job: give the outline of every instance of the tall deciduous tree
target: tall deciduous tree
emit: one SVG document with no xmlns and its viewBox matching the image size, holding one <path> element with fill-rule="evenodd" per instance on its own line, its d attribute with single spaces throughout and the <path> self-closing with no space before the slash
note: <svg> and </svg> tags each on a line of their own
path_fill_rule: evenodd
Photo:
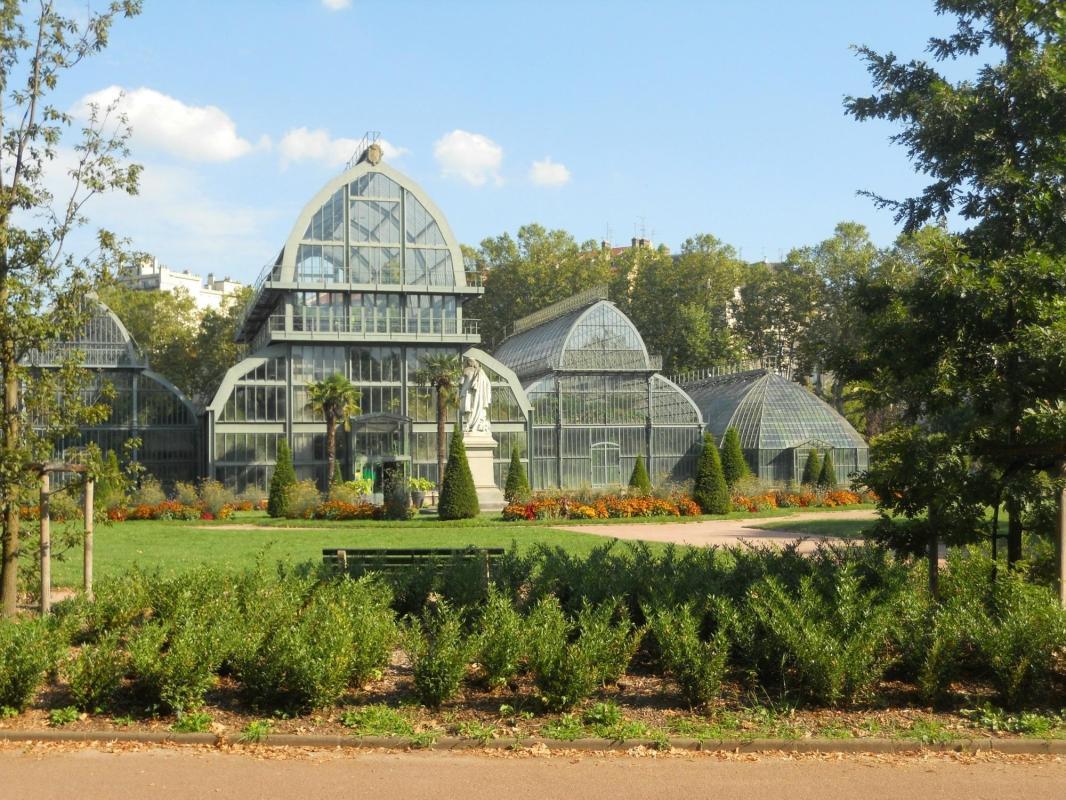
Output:
<svg viewBox="0 0 1066 800">
<path fill-rule="evenodd" d="M 125 165 L 127 131 L 124 119 L 117 118 L 113 108 L 92 108 L 70 157 L 70 192 L 64 197 L 55 197 L 46 186 L 46 172 L 56 170 L 55 164 L 72 118 L 48 100 L 64 77 L 83 60 L 105 49 L 114 19 L 139 13 L 139 1 L 114 2 L 103 12 L 91 13 L 83 24 L 59 14 L 48 0 L 31 12 L 26 4 L 9 0 L 0 5 L 0 94 L 4 103 L 0 118 L 0 303 L 0 369 L 4 383 L 0 448 L 0 504 L 3 510 L 3 538 L 0 596 L 4 616 L 15 613 L 20 532 L 19 491 L 26 482 L 25 463 L 41 454 L 42 442 L 33 433 L 29 408 L 21 398 L 33 398 L 38 420 L 72 419 L 69 410 L 79 386 L 84 386 L 85 374 L 70 362 L 62 369 L 34 373 L 24 365 L 31 353 L 48 353 L 57 341 L 74 337 L 94 310 L 83 299 L 102 273 L 102 260 L 75 259 L 65 246 L 72 230 L 85 223 L 84 206 L 94 195 L 113 190 L 136 193 L 139 167 Z M 101 252 L 108 253 L 117 247 L 112 236 L 100 234 Z M 57 413 L 60 396 L 65 399 L 64 413 Z"/>
<path fill-rule="evenodd" d="M 954 212 L 969 226 L 957 236 L 933 236 L 921 253 L 922 268 L 914 282 L 900 290 L 880 285 L 865 298 L 876 324 L 868 326 L 864 357 L 855 372 L 878 383 L 919 418 L 951 417 L 950 442 L 996 475 L 984 500 L 997 506 L 1004 495 L 1009 511 L 1008 558 L 1013 562 L 1022 556 L 1021 498 L 1026 477 L 1066 459 L 1066 433 L 1053 417 L 1066 399 L 1066 306 L 1066 196 L 1062 180 L 1066 152 L 1066 33 L 1061 4 L 1031 0 L 937 0 L 936 10 L 956 16 L 956 31 L 948 37 L 930 39 L 929 51 L 937 62 L 983 56 L 991 59 L 970 78 L 952 81 L 932 64 L 859 48 L 875 84 L 875 94 L 846 100 L 847 111 L 859 119 L 886 119 L 902 126 L 892 140 L 906 147 L 917 169 L 932 179 L 919 195 L 898 201 L 871 194 L 880 206 L 892 209 L 909 234 Z"/>
<path fill-rule="evenodd" d="M 471 317 L 480 318 L 482 339 L 487 343 L 497 344 L 518 319 L 553 303 L 595 286 L 609 283 L 612 276 L 609 253 L 592 240 L 581 245 L 567 231 L 546 229 L 536 223 L 520 227 L 515 238 L 506 233 L 498 237 L 485 239 L 471 255 L 484 280 L 485 290 L 484 296 L 468 304 L 464 310 Z"/>
<path fill-rule="evenodd" d="M 446 439 L 446 426 L 449 410 L 456 407 L 458 391 L 462 378 L 462 367 L 459 356 L 452 353 L 441 352 L 424 358 L 414 376 L 415 383 L 421 386 L 428 386 L 434 391 L 437 429 L 437 489 L 439 494 L 442 488 L 445 469 Z"/>
<path fill-rule="evenodd" d="M 321 413 L 326 424 L 327 484 L 333 481 L 337 465 L 336 456 L 336 430 L 339 423 L 347 430 L 350 428 L 350 418 L 360 413 L 359 401 L 361 392 L 343 375 L 334 374 L 322 380 L 309 384 L 307 388 L 308 406 L 316 412 Z"/>
</svg>

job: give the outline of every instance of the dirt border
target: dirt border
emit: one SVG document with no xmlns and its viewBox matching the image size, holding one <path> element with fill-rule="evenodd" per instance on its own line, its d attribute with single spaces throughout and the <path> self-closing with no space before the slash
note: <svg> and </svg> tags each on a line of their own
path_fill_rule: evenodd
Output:
<svg viewBox="0 0 1066 800">
<path fill-rule="evenodd" d="M 148 744 L 209 745 L 260 744 L 273 747 L 331 748 L 368 748 L 400 751 L 414 749 L 449 750 L 541 748 L 595 752 L 626 751 L 638 748 L 670 750 L 754 753 L 781 752 L 810 753 L 836 753 L 991 752 L 1016 755 L 1066 755 L 1066 739 L 998 739 L 987 737 L 928 744 L 913 741 L 879 738 L 834 739 L 824 738 L 796 739 L 727 739 L 703 740 L 688 738 L 672 738 L 664 740 L 637 739 L 622 741 L 602 739 L 580 739 L 569 741 L 539 738 L 500 738 L 487 741 L 449 736 L 441 737 L 431 742 L 415 742 L 405 737 L 386 737 L 282 734 L 268 735 L 258 742 L 246 743 L 209 733 L 191 733 L 132 731 L 85 731 L 30 730 L 26 731 L 0 731 L 0 742 L 131 742 Z"/>
</svg>

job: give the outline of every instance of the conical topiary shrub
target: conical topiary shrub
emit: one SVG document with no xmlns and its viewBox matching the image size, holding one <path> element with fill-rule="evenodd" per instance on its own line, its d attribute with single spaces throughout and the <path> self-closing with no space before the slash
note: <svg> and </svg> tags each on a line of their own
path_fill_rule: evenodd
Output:
<svg viewBox="0 0 1066 800">
<path fill-rule="evenodd" d="M 817 485 L 821 475 L 821 463 L 816 449 L 812 449 L 809 453 L 803 470 L 801 483 L 807 486 L 812 486 Z"/>
<path fill-rule="evenodd" d="M 723 473 L 728 487 L 732 490 L 739 481 L 751 473 L 743 453 L 738 432 L 735 428 L 731 427 L 727 429 L 721 450 L 721 460 Z"/>
<path fill-rule="evenodd" d="M 520 503 L 528 500 L 531 493 L 524 465 L 520 457 L 519 450 L 516 445 L 512 450 L 511 459 L 507 474 L 504 491 L 504 497 L 508 503 Z"/>
<path fill-rule="evenodd" d="M 728 489 L 723 473 L 718 449 L 711 434 L 705 434 L 703 448 L 699 459 L 693 496 L 694 500 L 705 514 L 724 514 L 729 512 L 731 507 Z"/>
<path fill-rule="evenodd" d="M 278 444 L 276 463 L 270 484 L 267 511 L 270 517 L 281 517 L 285 515 L 285 498 L 287 488 L 296 483 L 296 477 L 288 444 L 285 439 L 281 439 Z"/>
<path fill-rule="evenodd" d="M 452 434 L 448 460 L 444 474 L 443 483 L 438 504 L 438 514 L 440 518 L 449 520 L 475 518 L 480 512 L 476 491 L 467 458 L 461 432 L 457 430 Z"/>
<path fill-rule="evenodd" d="M 835 467 L 832 458 L 831 451 L 827 451 L 824 460 L 822 464 L 818 482 L 819 487 L 826 489 L 835 489 L 837 486 L 837 479 Z"/>
<path fill-rule="evenodd" d="M 629 480 L 629 487 L 638 491 L 644 494 L 650 494 L 652 491 L 652 485 L 645 466 L 642 454 L 638 454 L 633 471 Z"/>
</svg>

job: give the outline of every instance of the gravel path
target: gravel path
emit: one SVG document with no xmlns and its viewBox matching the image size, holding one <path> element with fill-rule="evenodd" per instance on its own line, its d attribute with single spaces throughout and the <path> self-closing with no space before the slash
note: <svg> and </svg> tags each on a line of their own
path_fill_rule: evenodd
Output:
<svg viewBox="0 0 1066 800">
<path fill-rule="evenodd" d="M 165 748 L 109 751 L 105 748 L 32 748 L 0 751 L 0 797 L 77 800 L 235 798 L 313 798 L 317 800 L 360 798 L 462 798 L 466 800 L 546 800 L 565 797 L 604 800 L 699 798 L 758 800 L 853 800 L 857 798 L 935 798 L 945 800 L 982 798 L 1040 800 L 1063 797 L 1066 790 L 1066 763 L 1049 757 L 986 758 L 927 754 L 914 756 L 657 755 L 604 757 L 567 754 L 483 754 L 304 751 L 222 752 L 206 748 Z"/>
<path fill-rule="evenodd" d="M 753 527 L 770 522 L 810 522 L 819 520 L 848 519 L 874 520 L 878 517 L 874 510 L 852 510 L 848 511 L 809 512 L 790 515 L 751 519 L 704 520 L 689 522 L 598 525 L 593 524 L 553 526 L 559 529 L 627 540 L 639 540 L 699 546 L 727 546 L 742 543 L 783 545 L 808 535 L 785 529 L 761 530 Z M 817 540 L 808 539 L 799 546 L 801 553 L 816 549 Z M 821 537 L 827 541 L 846 541 L 833 537 Z"/>
</svg>

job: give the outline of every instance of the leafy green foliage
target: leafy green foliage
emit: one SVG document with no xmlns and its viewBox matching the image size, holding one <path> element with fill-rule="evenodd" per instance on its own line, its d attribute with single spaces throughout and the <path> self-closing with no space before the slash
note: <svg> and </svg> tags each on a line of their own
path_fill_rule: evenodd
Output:
<svg viewBox="0 0 1066 800">
<path fill-rule="evenodd" d="M 147 623 L 131 639 L 128 646 L 132 673 L 137 690 L 146 703 L 179 712 L 196 709 L 203 705 L 205 693 L 215 685 L 217 671 L 224 657 L 222 645 L 225 634 L 216 621 L 206 614 L 195 614 L 186 621 L 169 623 L 154 621 Z"/>
<path fill-rule="evenodd" d="M 729 489 L 733 489 L 740 480 L 751 474 L 742 450 L 738 431 L 733 426 L 726 431 L 721 450 L 721 459 L 723 476 Z"/>
<path fill-rule="evenodd" d="M 817 581 L 808 575 L 802 578 L 796 591 L 791 593 L 776 577 L 767 577 L 750 590 L 751 611 L 761 626 L 761 634 L 773 642 L 787 664 L 787 670 L 803 693 L 813 701 L 831 706 L 853 702 L 868 692 L 881 678 L 891 663 L 890 638 L 895 610 L 893 598 L 862 589 L 861 582 L 851 566 L 846 565 L 830 580 Z"/>
<path fill-rule="evenodd" d="M 335 373 L 321 380 L 307 385 L 307 405 L 314 414 L 321 414 L 326 424 L 327 483 L 340 482 L 337 478 L 338 465 L 336 459 L 336 430 L 339 423 L 345 431 L 349 430 L 351 417 L 360 414 L 360 390 L 343 374 Z"/>
<path fill-rule="evenodd" d="M 322 585 L 307 593 L 296 580 L 281 582 L 253 598 L 246 626 L 246 643 L 235 655 L 235 672 L 247 696 L 258 706 L 290 709 L 296 711 L 326 707 L 334 703 L 350 685 L 362 685 L 373 677 L 386 665 L 396 633 L 394 616 L 388 606 L 390 596 L 380 585 L 368 579 L 346 580 Z"/>
<path fill-rule="evenodd" d="M 437 429 L 437 490 L 441 490 L 445 474 L 446 426 L 449 410 L 456 408 L 462 377 L 462 365 L 458 355 L 444 351 L 434 351 L 420 359 L 418 368 L 413 374 L 411 379 L 417 386 L 431 388 L 435 398 L 435 417 Z"/>
<path fill-rule="evenodd" d="M 70 659 L 65 666 L 66 677 L 71 695 L 78 709 L 92 713 L 107 709 L 126 672 L 127 658 L 116 635 L 110 634 L 94 644 L 85 644 L 74 658 Z"/>
<path fill-rule="evenodd" d="M 701 620 L 690 603 L 670 609 L 659 609 L 650 616 L 649 625 L 660 652 L 662 666 L 677 684 L 683 699 L 692 707 L 702 706 L 716 698 L 728 668 L 731 642 L 730 635 L 733 613 L 726 602 L 721 602 L 718 606 L 716 631 L 707 642 L 701 638 Z"/>
<path fill-rule="evenodd" d="M 442 601 L 434 608 L 425 609 L 421 619 L 410 625 L 406 633 L 407 650 L 411 659 L 415 693 L 421 703 L 435 709 L 456 695 L 466 674 L 471 654 L 471 643 L 464 634 L 461 613 Z"/>
<path fill-rule="evenodd" d="M 341 724 L 353 730 L 357 735 L 368 736 L 410 736 L 414 734 L 414 727 L 408 718 L 401 712 L 382 704 L 373 704 L 354 710 L 344 712 L 340 718 Z"/>
<path fill-rule="evenodd" d="M 467 459 L 462 434 L 454 434 L 451 438 L 450 451 L 438 504 L 438 515 L 443 520 L 453 520 L 473 518 L 479 515 L 479 505 L 476 491 Z"/>
<path fill-rule="evenodd" d="M 718 449 L 712 435 L 704 433 L 704 441 L 697 468 L 693 498 L 705 514 L 724 514 L 729 512 L 731 507 L 728 489 L 723 473 Z"/>
<path fill-rule="evenodd" d="M 51 632 L 46 622 L 41 620 L 28 620 L 18 622 L 0 621 L 0 707 L 9 707 L 20 711 L 26 708 L 33 699 L 46 674 L 54 665 L 55 648 Z"/>
<path fill-rule="evenodd" d="M 831 490 L 837 488 L 837 480 L 836 471 L 832 457 L 832 450 L 826 452 L 821 468 L 817 484 L 820 488 Z"/>
<path fill-rule="evenodd" d="M 516 445 L 512 450 L 511 459 L 508 469 L 504 490 L 504 496 L 508 503 L 515 503 L 528 501 L 531 493 L 524 464 L 520 456 L 519 449 Z"/>
<path fill-rule="evenodd" d="M 629 487 L 643 494 L 650 494 L 652 491 L 652 485 L 645 466 L 644 459 L 642 454 L 638 454 L 632 473 L 629 480 Z"/>
<path fill-rule="evenodd" d="M 272 517 L 282 517 L 286 515 L 285 499 L 288 488 L 297 482 L 290 449 L 287 441 L 283 436 L 278 443 L 276 464 L 270 482 L 267 512 Z"/>
<path fill-rule="evenodd" d="M 586 604 L 578 613 L 576 622 L 580 635 L 580 646 L 600 685 L 616 684 L 629 665 L 641 642 L 645 631 L 634 627 L 620 602 L 612 599 L 596 606 Z"/>
<path fill-rule="evenodd" d="M 821 461 L 817 450 L 812 448 L 809 452 L 805 462 L 802 474 L 801 481 L 803 485 L 812 486 L 817 485 L 821 475 L 822 470 Z"/>
<path fill-rule="evenodd" d="M 77 721 L 80 715 L 78 709 L 73 706 L 69 706 L 55 709 L 49 710 L 49 724 L 53 727 L 63 727 Z"/>
<path fill-rule="evenodd" d="M 210 714 L 203 712 L 180 713 L 177 720 L 171 727 L 171 731 L 182 733 L 201 733 L 210 731 L 213 720 Z"/>
<path fill-rule="evenodd" d="M 476 640 L 477 660 L 488 685 L 492 688 L 504 687 L 517 676 L 526 652 L 524 621 L 508 598 L 493 586 L 480 616 Z"/>
</svg>

